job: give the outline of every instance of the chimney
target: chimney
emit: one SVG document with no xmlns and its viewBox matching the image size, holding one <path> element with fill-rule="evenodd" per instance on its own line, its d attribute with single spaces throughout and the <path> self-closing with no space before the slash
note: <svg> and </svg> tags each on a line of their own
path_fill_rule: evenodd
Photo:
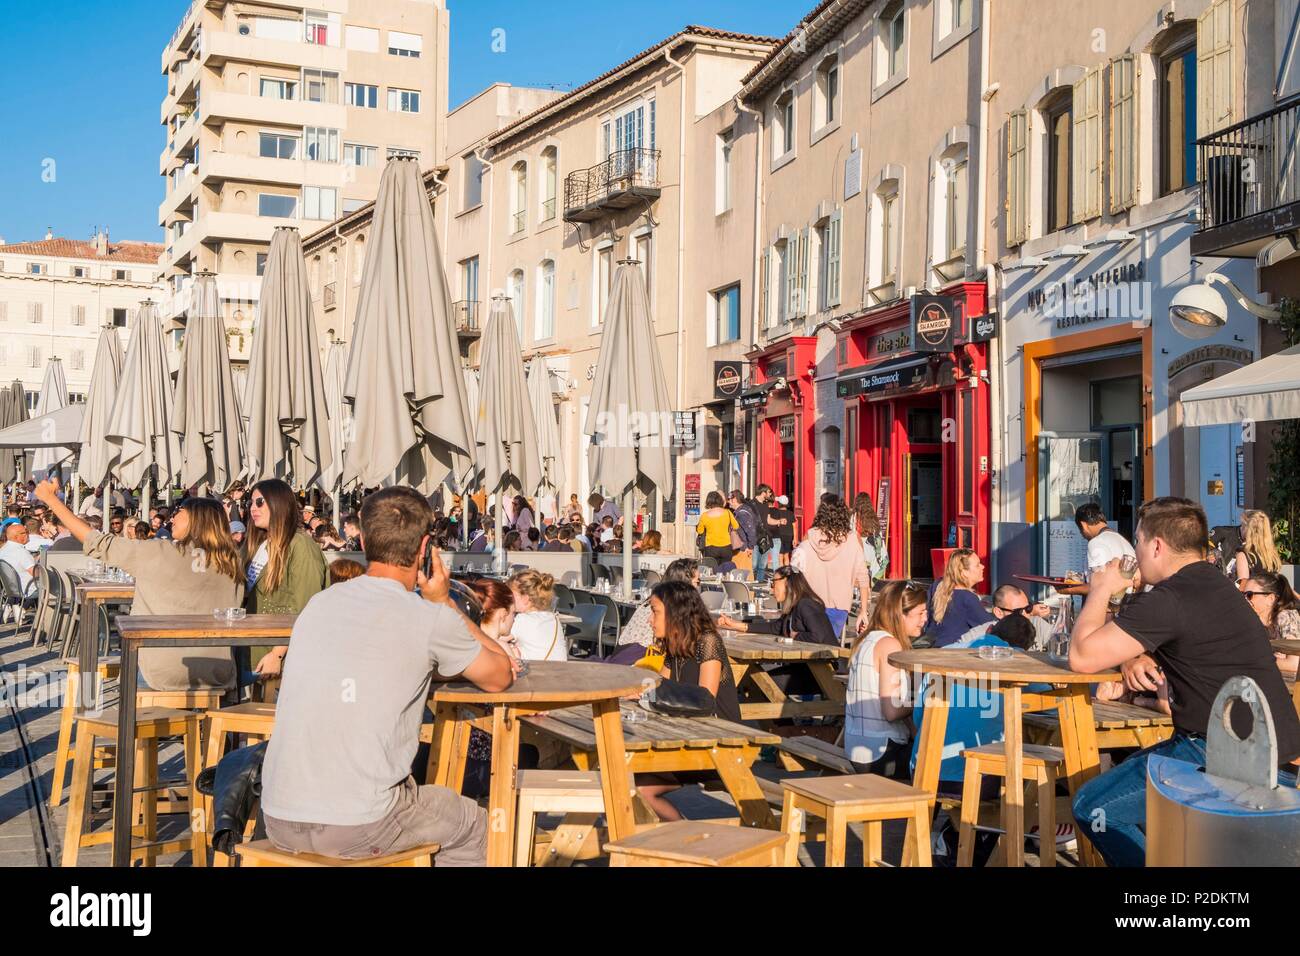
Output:
<svg viewBox="0 0 1300 956">
<path fill-rule="evenodd" d="M 47 225 L 47 231 L 45 237 L 46 241 L 51 240 L 54 238 L 52 230 L 52 227 Z"/>
<path fill-rule="evenodd" d="M 95 255 L 99 257 L 105 257 L 108 253 L 108 238 L 106 230 L 97 230 L 92 242 L 95 250 Z"/>
</svg>

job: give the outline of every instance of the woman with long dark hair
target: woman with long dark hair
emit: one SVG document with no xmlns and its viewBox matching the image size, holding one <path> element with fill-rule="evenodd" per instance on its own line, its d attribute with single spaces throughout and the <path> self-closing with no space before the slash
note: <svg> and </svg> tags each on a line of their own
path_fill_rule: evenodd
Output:
<svg viewBox="0 0 1300 956">
<path fill-rule="evenodd" d="M 1257 571 L 1241 584 L 1241 590 L 1264 625 L 1268 629 L 1270 640 L 1300 641 L 1300 601 L 1287 578 L 1277 572 Z M 1279 654 L 1275 655 L 1282 672 L 1295 675 L 1300 656 Z"/>
<path fill-rule="evenodd" d="M 827 616 L 825 604 L 812 590 L 803 574 L 789 566 L 779 568 L 772 574 L 772 596 L 779 604 L 781 616 L 774 620 L 756 620 L 746 623 L 723 615 L 718 622 L 718 628 L 737 632 L 774 635 L 822 644 L 838 645 L 839 641 Z"/>
<path fill-rule="evenodd" d="M 522 540 L 528 540 L 528 532 L 537 525 L 535 513 L 525 496 L 517 495 L 513 498 L 512 505 L 513 517 L 512 528 L 520 533 Z"/>
<path fill-rule="evenodd" d="M 715 716 L 738 723 L 741 719 L 738 695 L 724 644 L 697 590 L 689 582 L 674 581 L 660 584 L 653 590 L 650 601 L 653 634 L 665 651 L 665 662 L 660 676 L 682 683 L 700 686 L 710 692 L 715 700 Z M 709 771 L 666 775 L 638 775 L 638 788 L 645 800 L 663 821 L 681 820 L 681 815 L 664 796 L 682 785 L 713 777 Z"/>
<path fill-rule="evenodd" d="M 277 479 L 268 479 L 254 485 L 250 493 L 250 525 L 244 547 L 246 595 L 245 606 L 250 613 L 296 615 L 314 595 L 328 586 L 328 573 L 323 554 L 313 539 L 302 530 L 298 501 L 289 484 Z M 288 648 L 255 647 L 250 649 L 252 667 L 263 677 L 273 677 L 280 673 Z"/>
<path fill-rule="evenodd" d="M 172 515 L 172 539 L 133 540 L 96 531 L 57 498 L 58 481 L 44 481 L 35 489 L 38 497 L 81 544 L 86 555 L 131 573 L 136 581 L 130 615 L 211 615 L 214 609 L 240 606 L 244 594 L 239 557 L 230 538 L 225 510 L 216 499 L 186 498 Z M 182 648 L 143 648 L 139 654 L 139 671 L 149 690 L 170 691 L 235 687 L 236 669 L 229 649 Z"/>
<path fill-rule="evenodd" d="M 888 565 L 888 559 L 877 513 L 870 496 L 867 492 L 861 492 L 855 498 L 851 522 L 852 528 L 862 540 L 864 559 L 873 582 L 884 576 Z"/>
</svg>

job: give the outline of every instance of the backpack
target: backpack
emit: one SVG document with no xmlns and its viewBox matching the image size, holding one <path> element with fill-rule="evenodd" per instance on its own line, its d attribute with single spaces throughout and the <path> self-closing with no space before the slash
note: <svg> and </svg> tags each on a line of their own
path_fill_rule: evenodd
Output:
<svg viewBox="0 0 1300 956">
<path fill-rule="evenodd" d="M 885 551 L 885 546 L 882 536 L 878 533 L 863 539 L 864 558 L 873 584 L 884 576 L 888 562 L 888 556 Z"/>
</svg>

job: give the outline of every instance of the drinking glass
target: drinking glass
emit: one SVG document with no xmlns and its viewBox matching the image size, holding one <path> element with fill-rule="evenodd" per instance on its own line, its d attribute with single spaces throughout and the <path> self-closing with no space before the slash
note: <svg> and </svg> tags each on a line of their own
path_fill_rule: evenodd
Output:
<svg viewBox="0 0 1300 956">
<path fill-rule="evenodd" d="M 1138 568 L 1138 563 L 1135 557 L 1126 555 L 1120 559 L 1118 570 L 1128 584 L 1111 595 L 1110 601 L 1111 607 L 1117 607 L 1131 588 L 1131 583 L 1136 575 Z"/>
</svg>

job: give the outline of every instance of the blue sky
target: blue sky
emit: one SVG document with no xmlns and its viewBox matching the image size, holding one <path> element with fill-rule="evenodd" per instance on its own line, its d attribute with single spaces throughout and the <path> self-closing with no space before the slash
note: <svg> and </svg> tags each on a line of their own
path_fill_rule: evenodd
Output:
<svg viewBox="0 0 1300 956">
<path fill-rule="evenodd" d="M 10 21 L 0 33 L 0 77 L 15 94 L 0 98 L 0 128 L 8 144 L 0 152 L 0 233 L 9 243 L 42 238 L 48 225 L 60 237 L 87 238 L 96 225 L 107 225 L 115 238 L 159 241 L 156 211 L 165 194 L 157 163 L 165 138 L 158 116 L 165 84 L 160 71 L 160 53 L 189 5 L 189 0 L 50 0 L 24 6 L 24 16 Z M 453 107 L 494 81 L 569 90 L 691 23 L 757 34 L 784 35 L 813 4 L 813 0 L 713 0 L 707 5 L 685 0 L 603 0 L 452 0 L 451 100 Z M 505 52 L 493 52 L 495 36 L 504 36 Z"/>
</svg>

